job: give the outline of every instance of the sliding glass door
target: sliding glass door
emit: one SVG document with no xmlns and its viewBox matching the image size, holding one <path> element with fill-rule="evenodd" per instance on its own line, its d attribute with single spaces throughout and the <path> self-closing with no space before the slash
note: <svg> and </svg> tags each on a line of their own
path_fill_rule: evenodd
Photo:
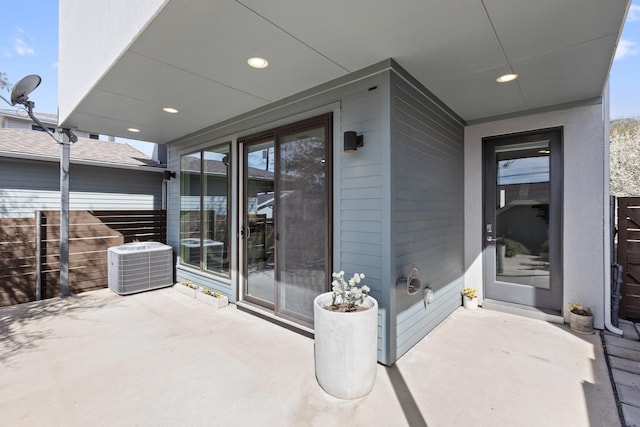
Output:
<svg viewBox="0 0 640 427">
<path fill-rule="evenodd" d="M 267 307 L 272 308 L 275 301 L 274 294 L 275 279 L 274 222 L 274 212 L 275 182 L 274 141 L 267 140 L 256 144 L 245 146 L 245 210 L 244 225 L 241 232 L 244 243 L 245 269 L 245 297 Z"/>
<path fill-rule="evenodd" d="M 330 246 L 330 154 L 331 116 L 323 116 L 285 128 L 281 128 L 255 138 L 249 138 L 243 141 L 244 163 L 244 208 L 241 232 L 245 270 L 244 299 L 271 309 L 277 315 L 308 325 L 313 325 L 313 298 L 327 289 L 331 269 L 329 252 Z"/>
</svg>

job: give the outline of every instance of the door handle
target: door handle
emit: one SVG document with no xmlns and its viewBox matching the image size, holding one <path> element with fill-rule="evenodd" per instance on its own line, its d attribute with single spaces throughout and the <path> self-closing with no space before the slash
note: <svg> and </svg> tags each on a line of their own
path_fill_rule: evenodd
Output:
<svg viewBox="0 0 640 427">
<path fill-rule="evenodd" d="M 491 236 L 487 235 L 486 240 L 487 242 L 491 243 L 495 243 L 500 239 L 496 238 L 492 238 Z"/>
</svg>

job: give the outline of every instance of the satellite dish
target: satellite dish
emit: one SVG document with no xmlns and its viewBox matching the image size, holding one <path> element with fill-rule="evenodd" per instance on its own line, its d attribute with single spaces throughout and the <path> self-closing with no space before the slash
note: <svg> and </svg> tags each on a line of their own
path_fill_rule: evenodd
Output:
<svg viewBox="0 0 640 427">
<path fill-rule="evenodd" d="M 37 75 L 33 74 L 32 75 L 28 75 L 21 79 L 13 88 L 11 92 L 11 105 L 21 104 L 25 104 L 28 99 L 28 94 L 29 94 L 38 87 L 41 82 L 41 77 Z"/>
</svg>

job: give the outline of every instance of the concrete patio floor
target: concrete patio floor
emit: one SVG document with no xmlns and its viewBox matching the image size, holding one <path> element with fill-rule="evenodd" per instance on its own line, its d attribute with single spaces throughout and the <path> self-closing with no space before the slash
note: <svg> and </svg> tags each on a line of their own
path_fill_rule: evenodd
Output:
<svg viewBox="0 0 640 427">
<path fill-rule="evenodd" d="M 457 310 L 392 367 L 378 366 L 376 385 L 368 396 L 351 402 L 330 397 L 318 386 L 314 375 L 313 340 L 238 310 L 233 306 L 216 310 L 170 288 L 123 297 L 105 289 L 62 300 L 56 299 L 0 309 L 0 425 L 18 426 L 382 426 L 616 426 L 620 424 L 600 336 L 573 334 L 567 327 L 489 310 Z"/>
</svg>

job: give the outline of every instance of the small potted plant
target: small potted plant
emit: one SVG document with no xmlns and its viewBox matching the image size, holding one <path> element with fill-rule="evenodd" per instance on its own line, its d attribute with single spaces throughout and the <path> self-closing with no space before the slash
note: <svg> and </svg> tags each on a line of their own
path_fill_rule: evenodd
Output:
<svg viewBox="0 0 640 427">
<path fill-rule="evenodd" d="M 469 287 L 465 287 L 461 292 L 463 299 L 463 307 L 466 309 L 477 309 L 478 307 L 477 290 Z"/>
<path fill-rule="evenodd" d="M 576 332 L 589 334 L 594 332 L 593 321 L 593 311 L 591 307 L 585 307 L 580 301 L 575 303 L 568 303 L 567 307 L 568 307 L 570 319 L 570 328 Z"/>
<path fill-rule="evenodd" d="M 358 287 L 365 275 L 357 272 L 348 282 L 344 277 L 344 272 L 333 273 L 332 291 L 321 294 L 314 299 L 315 344 L 314 349 L 316 378 L 319 384 L 325 391 L 335 397 L 346 399 L 355 399 L 368 394 L 372 389 L 376 379 L 377 360 L 378 305 L 376 300 L 368 295 L 370 288 L 365 285 Z"/>
<path fill-rule="evenodd" d="M 196 299 L 209 305 L 216 309 L 226 307 L 228 304 L 228 298 L 220 293 L 209 288 L 200 287 L 196 295 Z"/>
</svg>

